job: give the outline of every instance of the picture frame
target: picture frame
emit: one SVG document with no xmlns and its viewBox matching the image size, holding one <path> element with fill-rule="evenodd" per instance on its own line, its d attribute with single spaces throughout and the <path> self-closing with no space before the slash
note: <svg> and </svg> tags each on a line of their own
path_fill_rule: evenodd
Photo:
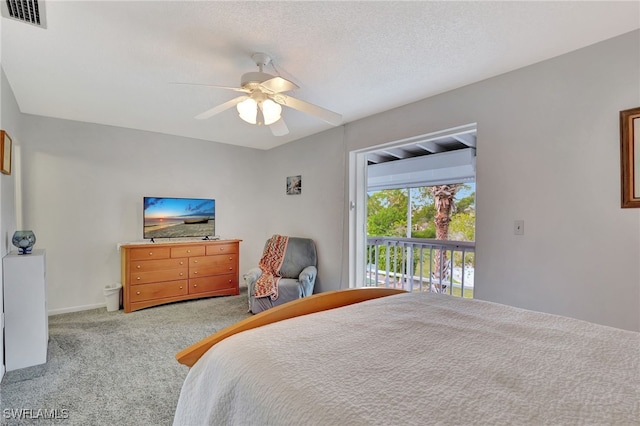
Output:
<svg viewBox="0 0 640 426">
<path fill-rule="evenodd" d="M 12 140 L 8 134 L 4 130 L 0 130 L 0 172 L 7 175 L 11 175 L 11 170 L 12 144 Z"/>
<path fill-rule="evenodd" d="M 621 208 L 640 208 L 640 107 L 636 107 L 631 109 L 620 111 L 620 134 L 621 138 L 620 142 L 621 154 Z"/>
<path fill-rule="evenodd" d="M 286 195 L 301 195 L 302 185 L 301 175 L 296 176 L 290 176 L 286 178 Z"/>
</svg>

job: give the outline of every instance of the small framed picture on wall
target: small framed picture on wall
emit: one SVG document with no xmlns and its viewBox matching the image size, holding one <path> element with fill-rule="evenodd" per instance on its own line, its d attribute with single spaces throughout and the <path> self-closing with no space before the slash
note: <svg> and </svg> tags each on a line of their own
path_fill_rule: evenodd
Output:
<svg viewBox="0 0 640 426">
<path fill-rule="evenodd" d="M 299 176 L 290 176 L 286 178 L 286 194 L 289 195 L 297 195 L 301 194 L 302 186 L 301 179 L 301 175 L 297 175 Z"/>
<path fill-rule="evenodd" d="M 10 175 L 11 173 L 12 142 L 11 138 L 4 130 L 0 130 L 0 162 L 1 166 L 0 171 L 4 174 Z"/>
</svg>

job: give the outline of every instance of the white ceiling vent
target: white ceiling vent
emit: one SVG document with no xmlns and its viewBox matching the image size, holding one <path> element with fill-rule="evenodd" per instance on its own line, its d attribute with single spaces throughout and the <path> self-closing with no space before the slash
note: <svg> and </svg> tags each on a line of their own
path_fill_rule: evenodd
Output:
<svg viewBox="0 0 640 426">
<path fill-rule="evenodd" d="M 44 0 L 3 0 L 1 4 L 2 17 L 16 20 L 34 25 L 42 28 L 46 28 L 46 23 L 44 7 Z"/>
</svg>

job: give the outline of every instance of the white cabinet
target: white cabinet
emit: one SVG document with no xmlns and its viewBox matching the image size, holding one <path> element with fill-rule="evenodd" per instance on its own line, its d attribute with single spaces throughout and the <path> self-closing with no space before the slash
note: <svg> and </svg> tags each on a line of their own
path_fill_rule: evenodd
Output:
<svg viewBox="0 0 640 426">
<path fill-rule="evenodd" d="M 5 358 L 6 370 L 9 371 L 45 363 L 47 359 L 48 329 L 48 318 L 46 300 L 45 250 L 33 250 L 31 254 L 20 255 L 15 252 L 10 253 L 3 258 L 4 301 L 5 315 Z"/>
</svg>

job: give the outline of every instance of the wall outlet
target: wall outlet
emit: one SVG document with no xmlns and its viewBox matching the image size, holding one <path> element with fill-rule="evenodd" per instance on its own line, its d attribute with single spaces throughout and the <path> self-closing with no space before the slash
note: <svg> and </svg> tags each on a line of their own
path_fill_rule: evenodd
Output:
<svg viewBox="0 0 640 426">
<path fill-rule="evenodd" d="M 514 235 L 524 235 L 524 220 L 515 220 L 514 223 Z"/>
</svg>

